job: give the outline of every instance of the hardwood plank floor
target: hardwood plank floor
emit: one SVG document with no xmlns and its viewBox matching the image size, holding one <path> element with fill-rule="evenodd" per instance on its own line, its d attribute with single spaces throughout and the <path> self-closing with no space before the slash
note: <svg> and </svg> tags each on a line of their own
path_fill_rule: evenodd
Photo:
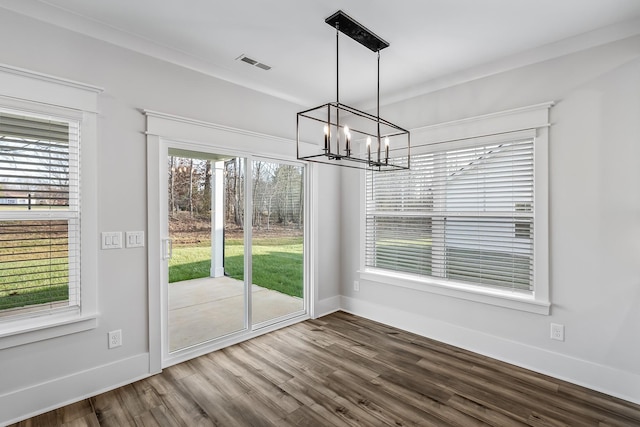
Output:
<svg viewBox="0 0 640 427">
<path fill-rule="evenodd" d="M 345 313 L 339 312 L 322 318 L 303 322 L 166 369 L 161 374 L 21 422 L 14 426 L 388 426 L 640 426 L 640 406 L 555 379 Z"/>
</svg>

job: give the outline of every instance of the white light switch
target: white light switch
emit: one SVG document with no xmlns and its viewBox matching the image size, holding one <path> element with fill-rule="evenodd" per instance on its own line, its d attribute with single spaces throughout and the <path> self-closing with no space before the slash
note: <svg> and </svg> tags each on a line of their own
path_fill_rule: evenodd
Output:
<svg viewBox="0 0 640 427">
<path fill-rule="evenodd" d="M 125 231 L 126 246 L 127 248 L 144 247 L 144 231 Z"/>
<path fill-rule="evenodd" d="M 118 249 L 122 248 L 122 232 L 102 232 L 101 235 L 102 246 L 101 244 L 102 249 Z"/>
</svg>

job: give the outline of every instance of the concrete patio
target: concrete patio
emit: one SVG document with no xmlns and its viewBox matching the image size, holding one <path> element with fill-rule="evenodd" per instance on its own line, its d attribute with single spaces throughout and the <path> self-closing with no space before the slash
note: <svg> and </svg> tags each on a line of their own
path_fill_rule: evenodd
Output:
<svg viewBox="0 0 640 427">
<path fill-rule="evenodd" d="M 244 329 L 244 285 L 242 281 L 223 276 L 218 278 L 203 278 L 173 283 L 169 283 L 169 310 L 168 317 L 169 351 L 173 351 L 224 336 Z M 291 296 L 252 284 L 252 313 L 253 325 L 300 311 L 304 309 L 303 299 Z"/>
</svg>

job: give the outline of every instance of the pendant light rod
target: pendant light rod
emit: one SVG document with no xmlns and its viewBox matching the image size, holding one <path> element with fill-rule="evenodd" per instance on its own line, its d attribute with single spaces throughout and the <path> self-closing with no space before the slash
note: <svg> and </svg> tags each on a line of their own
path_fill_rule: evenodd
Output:
<svg viewBox="0 0 640 427">
<path fill-rule="evenodd" d="M 336 30 L 336 102 L 339 103 L 339 30 L 339 22 L 336 22 L 335 26 Z"/>
<path fill-rule="evenodd" d="M 338 20 L 335 24 L 336 32 L 336 103 L 338 106 L 340 105 L 339 100 L 339 33 L 340 29 Z M 339 152 L 340 146 L 340 113 L 338 108 L 336 111 L 336 142 L 337 152 Z"/>
<path fill-rule="evenodd" d="M 377 55 L 377 117 L 379 121 L 380 115 L 380 53 L 378 50 Z"/>
<path fill-rule="evenodd" d="M 377 159 L 380 163 L 381 153 L 381 143 L 380 120 L 380 52 L 378 49 L 377 54 Z"/>
</svg>

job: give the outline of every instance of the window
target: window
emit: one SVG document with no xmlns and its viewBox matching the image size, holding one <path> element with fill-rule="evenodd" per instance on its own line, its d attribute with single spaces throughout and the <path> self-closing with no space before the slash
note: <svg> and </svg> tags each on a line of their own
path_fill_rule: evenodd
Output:
<svg viewBox="0 0 640 427">
<path fill-rule="evenodd" d="M 363 216 L 362 231 L 361 280 L 402 287 L 542 314 L 549 314 L 548 249 L 548 138 L 549 112 L 552 102 L 530 106 L 412 130 L 411 169 L 380 173 L 369 171 L 363 174 L 364 191 L 361 201 Z"/>
<path fill-rule="evenodd" d="M 99 242 L 97 224 L 97 123 L 98 95 L 103 89 L 89 85 L 0 64 L 0 210 L 0 349 L 7 348 L 91 329 L 97 327 L 97 252 Z"/>
<path fill-rule="evenodd" d="M 79 203 L 79 122 L 66 119 L 26 114 L 11 110 L 0 110 L 0 317 L 30 315 L 39 312 L 79 306 L 80 250 Z"/>
<path fill-rule="evenodd" d="M 366 266 L 461 281 L 466 283 L 527 291 L 533 291 L 533 237 L 529 231 L 533 223 L 533 138 L 520 141 L 505 142 L 442 150 L 413 156 L 411 170 L 385 173 L 367 172 L 367 215 Z"/>
</svg>

